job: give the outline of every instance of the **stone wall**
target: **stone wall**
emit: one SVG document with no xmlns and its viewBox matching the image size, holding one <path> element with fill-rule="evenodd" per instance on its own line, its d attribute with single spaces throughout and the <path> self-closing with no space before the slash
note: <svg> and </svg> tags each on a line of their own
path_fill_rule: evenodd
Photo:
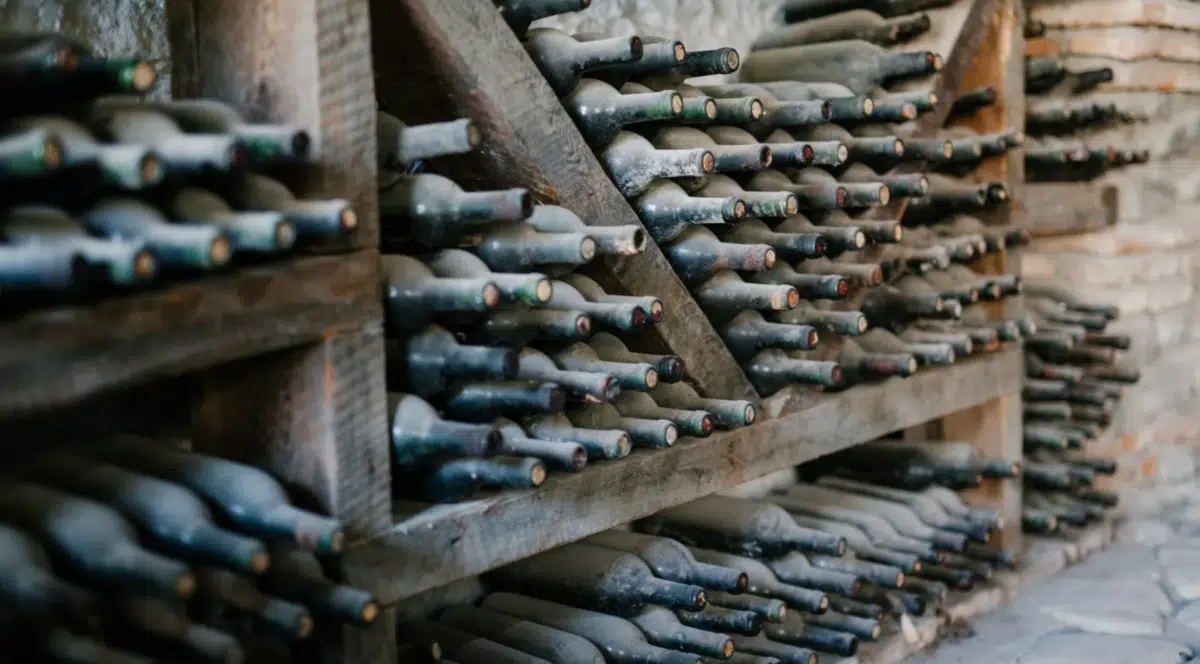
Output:
<svg viewBox="0 0 1200 664">
<path fill-rule="evenodd" d="M 1095 453 L 1118 458 L 1121 470 L 1111 483 L 1125 488 L 1178 482 L 1194 475 L 1194 442 L 1200 439 L 1200 271 L 1200 96 L 1180 90 L 1191 80 L 1200 80 L 1199 34 L 1183 30 L 1121 25 L 1126 21 L 1096 11 L 1096 2 L 1080 0 L 1033 5 L 1031 15 L 1049 22 L 1048 38 L 1056 43 L 1070 70 L 1108 66 L 1115 70 L 1115 83 L 1101 92 L 1070 99 L 1115 103 L 1122 109 L 1144 114 L 1146 122 L 1081 134 L 1090 144 L 1134 145 L 1151 151 L 1151 162 L 1111 172 L 1098 181 L 1117 186 L 1117 225 L 1102 232 L 1040 240 L 1023 256 L 1023 272 L 1033 275 L 1053 275 L 1095 299 L 1116 302 L 1123 314 L 1110 328 L 1133 336 L 1135 345 L 1126 358 L 1142 369 L 1142 382 L 1127 390 L 1112 428 Z M 1085 21 L 1109 25 L 1084 29 L 1069 27 Z M 1169 1 L 1159 4 L 1197 7 L 1196 3 Z M 1111 5 L 1141 5 L 1136 1 Z M 1037 210 L 1027 212 L 1036 221 Z"/>
</svg>

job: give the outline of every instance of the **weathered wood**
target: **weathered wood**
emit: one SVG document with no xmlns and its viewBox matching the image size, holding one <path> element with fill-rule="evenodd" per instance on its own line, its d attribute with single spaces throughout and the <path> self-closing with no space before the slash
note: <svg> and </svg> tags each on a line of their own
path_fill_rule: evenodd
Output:
<svg viewBox="0 0 1200 664">
<path fill-rule="evenodd" d="M 389 534 L 350 551 L 348 566 L 360 568 L 359 576 L 378 580 L 373 590 L 387 603 L 466 577 L 658 511 L 898 430 L 1019 391 L 1023 367 L 1020 352 L 1004 350 L 942 369 L 924 371 L 906 380 L 894 379 L 832 395 L 812 395 L 808 407 L 793 414 L 701 440 L 684 440 L 669 450 L 639 451 L 619 462 L 596 464 L 579 474 L 552 477 L 540 488 L 452 505 L 418 506 L 419 512 L 398 522 Z"/>
<path fill-rule="evenodd" d="M 310 132 L 319 164 L 303 173 L 305 194 L 347 198 L 356 205 L 360 225 L 354 234 L 330 244 L 327 249 L 378 247 L 375 142 L 375 110 L 367 0 L 166 0 L 168 33 L 171 38 L 174 94 L 179 97 L 206 96 L 229 102 L 252 120 L 292 123 Z"/>
<path fill-rule="evenodd" d="M 192 414 L 192 438 L 196 449 L 263 467 L 287 484 L 296 502 L 343 519 L 352 542 L 384 533 L 391 527 L 391 481 L 384 378 L 381 368 L 384 352 L 381 326 L 378 322 L 360 331 L 330 334 L 317 344 L 219 367 L 203 374 Z M 396 661 L 394 615 L 386 611 L 370 629 L 343 628 L 339 640 L 334 627 L 322 632 L 316 643 L 324 661 L 371 664 Z M 349 584 L 370 585 L 351 570 L 342 570 Z"/>
<path fill-rule="evenodd" d="M 1026 39 L 1025 50 L 1026 57 L 1045 57 L 1058 55 L 1059 49 L 1058 42 L 1045 38 Z"/>
<path fill-rule="evenodd" d="M 65 404 L 98 392 L 318 340 L 330 330 L 356 327 L 380 318 L 376 251 L 363 251 L 348 255 L 304 258 L 277 265 L 241 269 L 235 273 L 176 285 L 166 290 L 108 299 L 87 305 L 39 310 L 0 324 L 0 415 L 8 416 Z"/>
<path fill-rule="evenodd" d="M 415 0 L 408 2 L 379 1 L 373 4 L 379 101 L 411 123 L 467 116 L 479 125 L 485 142 L 479 153 L 446 162 L 458 180 L 468 186 L 520 186 L 528 188 L 539 201 L 569 207 L 589 225 L 641 224 L 639 218 L 613 185 L 529 57 L 490 3 L 483 0 Z M 704 393 L 713 396 L 757 399 L 756 392 L 657 247 L 652 244 L 642 255 L 600 261 L 599 269 L 591 272 L 607 289 L 636 294 L 654 294 L 667 304 L 666 318 L 649 333 L 645 342 L 683 357 L 690 374 Z"/>
<path fill-rule="evenodd" d="M 1023 443 L 1021 398 L 1019 392 L 978 405 L 969 409 L 949 414 L 941 420 L 941 432 L 945 440 L 972 442 L 986 457 L 1019 462 L 1023 457 Z M 979 489 L 963 492 L 964 499 L 976 506 L 998 511 L 1004 518 L 1004 527 L 993 539 L 992 544 L 1010 551 L 1019 551 L 1021 543 L 1022 484 L 1019 479 L 999 480 L 986 478 Z"/>
<path fill-rule="evenodd" d="M 1118 188 L 1114 185 L 1089 182 L 1070 183 L 1029 183 L 1025 185 L 1024 206 L 1029 212 L 1025 225 L 1034 236 L 1041 236 L 1086 233 L 1111 227 L 1116 224 L 1118 211 Z"/>
<path fill-rule="evenodd" d="M 1038 2 L 1031 5 L 1031 18 L 1044 22 L 1048 28 L 1076 28 L 1130 26 L 1160 27 L 1179 30 L 1200 31 L 1200 6 L 1185 0 L 1077 0 L 1069 2 Z"/>
</svg>

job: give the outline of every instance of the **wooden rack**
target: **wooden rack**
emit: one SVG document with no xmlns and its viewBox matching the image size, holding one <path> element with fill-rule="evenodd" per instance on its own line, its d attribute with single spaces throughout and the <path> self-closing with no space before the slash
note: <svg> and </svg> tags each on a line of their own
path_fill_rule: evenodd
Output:
<svg viewBox="0 0 1200 664">
<path fill-rule="evenodd" d="M 199 391 L 190 407 L 196 448 L 263 465 L 320 507 L 346 521 L 354 540 L 342 567 L 346 581 L 369 589 L 387 604 L 589 534 L 901 429 L 939 420 L 945 436 L 976 442 L 988 455 L 1020 459 L 1021 352 L 1016 347 L 902 379 L 825 395 L 796 391 L 763 402 L 656 246 L 642 255 L 602 261 L 589 273 L 614 292 L 653 293 L 665 302 L 668 315 L 640 345 L 682 356 L 702 393 L 761 402 L 764 418 L 754 426 L 595 466 L 577 475 L 554 477 L 539 489 L 435 508 L 392 505 L 390 484 L 375 181 L 375 97 L 412 123 L 468 116 L 480 126 L 486 142 L 479 154 L 447 161 L 447 167 L 466 188 L 491 185 L 528 187 L 541 202 L 561 204 L 595 225 L 639 224 L 638 217 L 615 188 L 513 34 L 488 0 L 166 0 L 175 96 L 218 97 L 254 119 L 299 124 L 315 136 L 320 165 L 302 175 L 306 193 L 347 198 L 357 204 L 362 226 L 351 242 L 325 253 L 87 306 L 39 312 L 0 325 L 0 416 L 25 415 L 161 377 L 195 372 Z M 928 133 L 945 121 L 956 90 L 986 83 L 1001 91 L 1004 109 L 977 129 L 995 130 L 1023 119 L 1022 82 L 1013 73 L 1024 47 L 1017 0 L 961 0 L 947 11 L 957 29 L 934 36 L 947 65 L 937 80 L 938 108 L 921 127 Z M 395 663 L 394 607 L 370 629 L 345 629 L 331 660 L 368 664 Z M 987 487 L 974 497 L 1019 523 L 1019 488 Z M 1021 172 L 1008 164 L 989 172 L 1017 189 Z M 1003 544 L 1020 546 L 1014 531 Z"/>
</svg>

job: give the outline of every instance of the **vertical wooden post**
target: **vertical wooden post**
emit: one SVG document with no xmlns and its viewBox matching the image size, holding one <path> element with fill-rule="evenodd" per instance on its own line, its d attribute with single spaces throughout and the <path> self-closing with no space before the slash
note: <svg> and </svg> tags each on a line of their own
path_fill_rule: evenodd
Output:
<svg viewBox="0 0 1200 664">
<path fill-rule="evenodd" d="M 376 187 L 375 102 L 371 54 L 368 0 L 166 0 L 166 8 L 173 66 L 173 94 L 177 97 L 202 96 L 219 99 L 239 109 L 250 120 L 284 122 L 303 127 L 311 133 L 320 163 L 308 174 L 305 190 L 307 194 L 340 197 L 353 201 L 360 218 L 359 230 L 334 249 L 378 247 L 378 216 Z"/>
</svg>

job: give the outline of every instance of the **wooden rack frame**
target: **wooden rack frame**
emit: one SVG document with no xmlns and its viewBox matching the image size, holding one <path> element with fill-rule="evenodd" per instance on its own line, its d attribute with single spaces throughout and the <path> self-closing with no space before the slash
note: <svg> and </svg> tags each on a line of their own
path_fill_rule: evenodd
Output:
<svg viewBox="0 0 1200 664">
<path fill-rule="evenodd" d="M 483 129 L 485 149 L 446 165 L 466 185 L 526 186 L 542 201 L 563 204 L 591 224 L 641 223 L 609 180 L 527 55 L 488 0 L 166 0 L 175 96 L 219 97 L 253 119 L 297 123 L 315 136 L 320 165 L 297 176 L 307 194 L 346 197 L 357 205 L 363 227 L 350 241 L 310 256 L 89 306 L 37 313 L 0 325 L 0 417 L 21 416 L 164 376 L 196 372 L 200 391 L 191 407 L 193 438 L 199 449 L 261 464 L 285 480 L 298 495 L 346 521 L 354 540 L 341 568 L 347 581 L 374 591 L 386 604 L 650 513 L 923 422 L 940 420 L 947 436 L 973 441 L 990 455 L 1020 456 L 1020 388 L 1023 372 L 1019 349 L 1008 349 L 940 369 L 826 396 L 800 391 L 762 403 L 767 417 L 753 426 L 553 478 L 541 489 L 418 511 L 392 504 L 377 249 L 379 235 L 375 183 L 375 96 L 411 123 L 468 115 Z M 589 273 L 614 292 L 655 293 L 667 303 L 667 317 L 642 344 L 680 355 L 704 393 L 760 401 L 751 384 L 656 247 L 643 255 L 602 261 Z M 931 132 L 945 120 L 955 91 L 978 79 L 1004 89 L 1009 110 L 989 122 L 1017 121 L 1020 83 L 1002 63 L 1019 58 L 1020 23 L 1003 17 L 1020 10 L 1015 0 L 961 0 L 950 10 L 958 28 L 935 36 L 948 65 L 934 83 L 940 102 L 921 130 Z M 392 664 L 396 659 L 393 607 L 369 630 L 346 628 L 327 659 L 349 663 Z M 1015 516 L 1011 493 L 984 491 L 976 499 Z M 1011 168 L 997 176 L 1019 183 L 1019 171 Z"/>
</svg>

